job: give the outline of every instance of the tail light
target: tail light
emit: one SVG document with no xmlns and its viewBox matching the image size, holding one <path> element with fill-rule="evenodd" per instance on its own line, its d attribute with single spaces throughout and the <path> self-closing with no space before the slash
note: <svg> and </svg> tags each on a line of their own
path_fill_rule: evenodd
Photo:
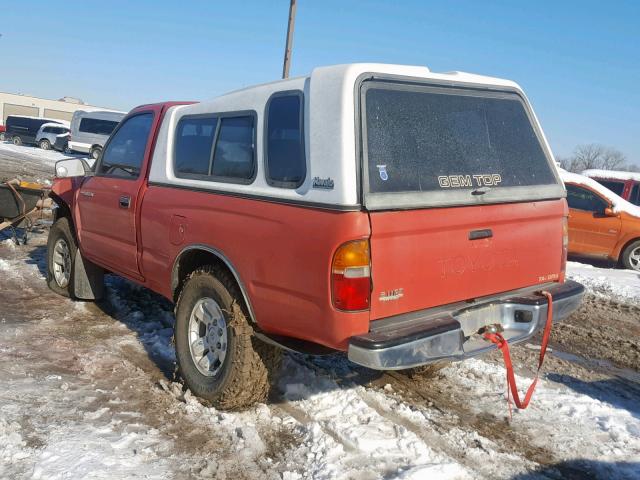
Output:
<svg viewBox="0 0 640 480">
<path fill-rule="evenodd" d="M 335 252 L 332 264 L 332 300 L 335 308 L 345 311 L 359 311 L 369 309 L 370 305 L 371 282 L 370 269 L 370 249 L 368 240 L 357 240 L 344 243 Z"/>
<path fill-rule="evenodd" d="M 563 221 L 562 228 L 563 226 L 562 239 L 562 246 L 561 267 L 559 279 L 560 282 L 564 282 L 566 274 L 566 268 L 568 252 L 568 247 L 569 239 L 568 218 L 563 216 Z"/>
</svg>

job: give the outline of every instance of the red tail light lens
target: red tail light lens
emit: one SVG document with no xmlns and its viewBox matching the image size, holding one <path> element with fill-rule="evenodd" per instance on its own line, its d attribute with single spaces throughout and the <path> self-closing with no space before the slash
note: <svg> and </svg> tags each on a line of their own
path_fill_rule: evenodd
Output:
<svg viewBox="0 0 640 480">
<path fill-rule="evenodd" d="M 335 253 L 332 264 L 332 300 L 335 308 L 345 311 L 359 311 L 369 309 L 370 305 L 371 282 L 370 271 L 370 250 L 368 240 L 358 240 L 348 242 L 340 246 Z"/>
</svg>

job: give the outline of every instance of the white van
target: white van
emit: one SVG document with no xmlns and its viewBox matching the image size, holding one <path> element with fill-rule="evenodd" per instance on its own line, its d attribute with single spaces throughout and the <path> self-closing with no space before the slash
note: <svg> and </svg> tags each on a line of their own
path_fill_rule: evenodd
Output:
<svg viewBox="0 0 640 480">
<path fill-rule="evenodd" d="M 79 110 L 74 113 L 71 123 L 71 130 L 68 145 L 70 150 L 82 153 L 88 153 L 94 159 L 98 158 L 106 141 L 109 137 L 120 121 L 125 116 L 125 112 L 109 111 L 94 111 L 88 112 Z"/>
</svg>

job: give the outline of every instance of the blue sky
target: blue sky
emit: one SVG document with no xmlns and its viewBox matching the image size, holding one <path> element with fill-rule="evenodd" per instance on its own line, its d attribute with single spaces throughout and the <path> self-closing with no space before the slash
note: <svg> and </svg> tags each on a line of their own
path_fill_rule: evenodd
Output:
<svg viewBox="0 0 640 480">
<path fill-rule="evenodd" d="M 315 65 L 368 61 L 426 65 L 434 71 L 460 70 L 514 79 L 524 87 L 557 156 L 569 154 L 576 144 L 594 142 L 613 146 L 623 151 L 631 162 L 640 163 L 640 1 L 493 1 L 373 1 L 299 0 L 291 75 L 307 74 Z M 138 104 L 166 100 L 210 98 L 230 90 L 280 78 L 289 0 L 238 1 L 66 1 L 58 2 L 22 0 L 17 8 L 3 8 L 0 21 L 0 91 L 27 93 L 48 98 L 76 96 L 91 104 L 127 110 Z"/>
</svg>

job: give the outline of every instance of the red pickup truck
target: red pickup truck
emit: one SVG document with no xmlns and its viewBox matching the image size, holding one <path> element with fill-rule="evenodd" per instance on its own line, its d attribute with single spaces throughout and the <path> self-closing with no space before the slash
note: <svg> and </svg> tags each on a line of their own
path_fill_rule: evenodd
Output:
<svg viewBox="0 0 640 480">
<path fill-rule="evenodd" d="M 476 355 L 496 348 L 479 335 L 488 326 L 499 328 L 511 343 L 528 339 L 544 325 L 548 303 L 539 293 L 543 289 L 553 294 L 553 320 L 563 319 L 579 305 L 584 287 L 564 279 L 567 249 L 567 209 L 565 194 L 544 135 L 521 89 L 514 82 L 456 72 L 438 75 L 423 67 L 372 64 L 355 64 L 316 68 L 310 75 L 244 89 L 199 104 L 167 103 L 139 106 L 122 119 L 92 170 L 80 159 L 58 161 L 51 195 L 58 206 L 48 242 L 48 283 L 55 292 L 79 299 L 101 298 L 104 272 L 114 273 L 158 292 L 175 303 L 175 347 L 180 374 L 194 394 L 220 408 L 238 408 L 264 399 L 282 348 L 309 353 L 345 351 L 351 361 L 375 369 L 403 369 Z"/>
</svg>

